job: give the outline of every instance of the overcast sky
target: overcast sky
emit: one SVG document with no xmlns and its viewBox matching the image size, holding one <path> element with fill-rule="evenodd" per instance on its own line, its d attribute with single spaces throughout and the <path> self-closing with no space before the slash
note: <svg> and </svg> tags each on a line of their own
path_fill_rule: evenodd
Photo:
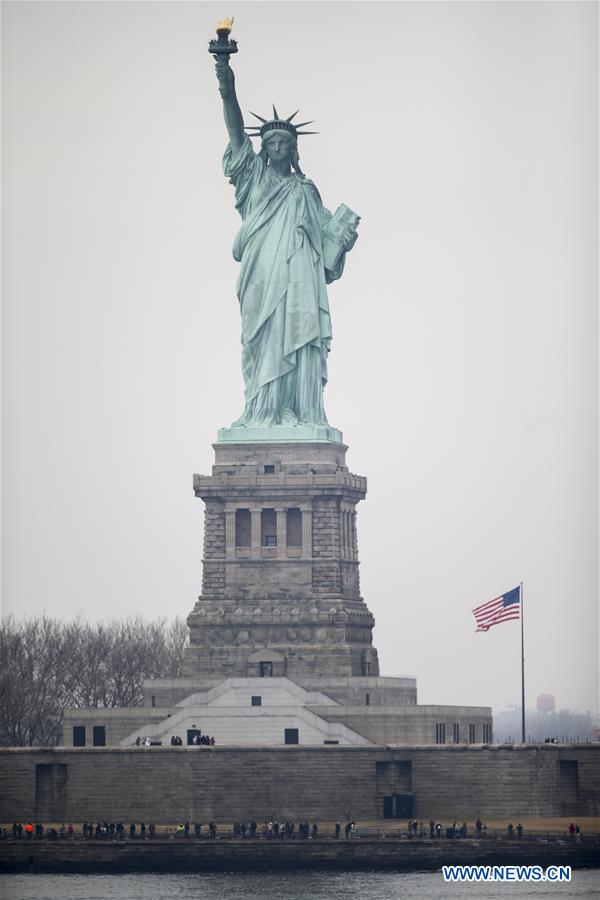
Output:
<svg viewBox="0 0 600 900">
<path fill-rule="evenodd" d="M 314 119 L 321 134 L 301 139 L 301 164 L 331 210 L 344 201 L 361 215 L 360 236 L 341 280 L 329 288 L 334 335 L 325 400 L 330 423 L 344 432 L 351 471 L 367 476 L 369 491 L 358 517 L 362 594 L 377 620 L 374 637 L 384 675 L 417 675 L 420 702 L 506 705 L 520 698 L 520 628 L 516 621 L 475 635 L 472 608 L 524 582 L 528 705 L 543 691 L 555 694 L 558 706 L 594 710 L 598 703 L 597 356 L 597 3 L 217 3 L 2 3 L 3 77 L 3 614 L 101 618 L 140 613 L 147 617 L 188 615 L 201 588 L 202 502 L 192 495 L 192 473 L 210 473 L 217 430 L 241 414 L 240 325 L 231 248 L 239 220 L 220 163 L 227 139 L 208 44 L 218 18 L 233 14 L 240 51 L 233 61 L 242 109 L 268 115 L 273 101 L 285 116 L 300 107 L 300 120 Z"/>
</svg>

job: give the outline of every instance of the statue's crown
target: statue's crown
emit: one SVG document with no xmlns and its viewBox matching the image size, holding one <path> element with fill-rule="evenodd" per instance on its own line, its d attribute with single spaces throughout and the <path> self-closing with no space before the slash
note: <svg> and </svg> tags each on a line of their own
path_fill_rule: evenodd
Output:
<svg viewBox="0 0 600 900">
<path fill-rule="evenodd" d="M 315 134 L 319 132 L 307 131 L 299 131 L 304 125 L 312 124 L 312 120 L 302 123 L 292 124 L 292 120 L 300 110 L 297 110 L 286 119 L 279 117 L 278 112 L 273 104 L 273 112 L 274 118 L 269 120 L 252 112 L 250 113 L 263 123 L 261 126 L 244 126 L 249 133 L 250 137 L 263 137 L 270 131 L 278 130 L 282 131 L 286 131 L 295 137 L 302 135 Z"/>
</svg>

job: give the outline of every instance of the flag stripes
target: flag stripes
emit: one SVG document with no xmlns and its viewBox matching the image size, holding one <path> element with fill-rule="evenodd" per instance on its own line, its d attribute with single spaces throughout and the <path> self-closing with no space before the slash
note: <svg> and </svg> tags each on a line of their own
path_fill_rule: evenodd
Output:
<svg viewBox="0 0 600 900">
<path fill-rule="evenodd" d="M 473 610 L 477 625 L 476 632 L 483 631 L 487 631 L 493 626 L 511 620 L 518 620 L 520 617 L 520 586 L 478 607 Z"/>
</svg>

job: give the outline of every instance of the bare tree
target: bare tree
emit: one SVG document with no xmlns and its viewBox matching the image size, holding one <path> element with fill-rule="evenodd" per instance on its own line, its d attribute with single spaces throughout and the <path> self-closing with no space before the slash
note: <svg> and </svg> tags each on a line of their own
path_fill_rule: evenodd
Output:
<svg viewBox="0 0 600 900">
<path fill-rule="evenodd" d="M 10 617 L 0 624 L 0 746 L 52 745 L 58 741 L 62 711 L 68 707 L 116 707 L 141 705 L 143 678 L 174 678 L 181 674 L 185 647 L 188 640 L 188 628 L 182 619 L 147 622 L 140 617 L 93 624 L 79 620 L 64 622 L 44 616 L 18 623 Z"/>
</svg>

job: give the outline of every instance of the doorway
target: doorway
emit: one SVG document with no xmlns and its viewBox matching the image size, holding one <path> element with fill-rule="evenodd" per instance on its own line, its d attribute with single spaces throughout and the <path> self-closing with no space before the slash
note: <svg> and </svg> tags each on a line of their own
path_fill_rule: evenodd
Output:
<svg viewBox="0 0 600 900">
<path fill-rule="evenodd" d="M 413 817 L 414 803 L 414 795 L 410 794 L 392 794 L 383 797 L 383 818 L 410 819 Z"/>
</svg>

